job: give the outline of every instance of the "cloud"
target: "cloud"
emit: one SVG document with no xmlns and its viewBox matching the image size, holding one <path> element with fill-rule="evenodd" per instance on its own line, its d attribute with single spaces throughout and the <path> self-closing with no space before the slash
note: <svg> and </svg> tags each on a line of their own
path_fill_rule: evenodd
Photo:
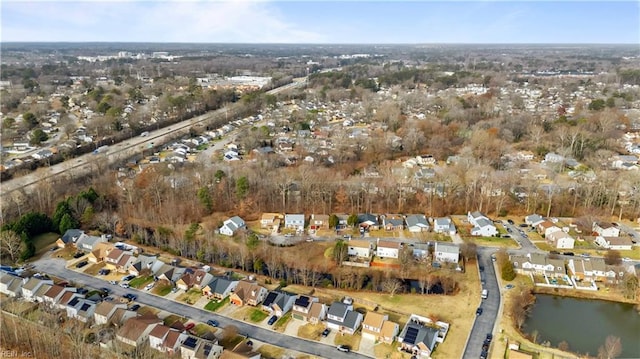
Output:
<svg viewBox="0 0 640 359">
<path fill-rule="evenodd" d="M 259 42 L 298 43 L 328 41 L 322 35 L 305 29 L 288 20 L 275 6 L 266 2 L 244 1 L 221 2 L 215 1 L 163 2 L 66 2 L 42 3 L 9 2 L 3 4 L 2 15 L 3 41 L 87 41 L 176 42 L 244 42 L 255 43 Z"/>
</svg>

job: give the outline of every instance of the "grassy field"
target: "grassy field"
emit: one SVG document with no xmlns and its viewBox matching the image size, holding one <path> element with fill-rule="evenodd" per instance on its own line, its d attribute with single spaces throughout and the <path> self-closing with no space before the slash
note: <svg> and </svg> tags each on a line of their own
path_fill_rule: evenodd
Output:
<svg viewBox="0 0 640 359">
<path fill-rule="evenodd" d="M 234 347 L 245 339 L 245 337 L 238 335 L 230 339 L 226 339 L 224 338 L 220 339 L 219 344 L 220 345 L 226 350 L 230 350 L 234 348 Z"/>
<path fill-rule="evenodd" d="M 349 346 L 352 350 L 357 351 L 359 348 L 360 343 L 361 339 L 361 335 L 360 334 L 350 335 L 346 334 L 342 335 L 338 333 L 335 337 L 334 343 L 336 346 L 341 345 L 345 345 Z"/>
<path fill-rule="evenodd" d="M 129 283 L 130 287 L 135 288 L 143 288 L 149 283 L 153 281 L 153 276 L 142 276 L 132 279 Z"/>
<path fill-rule="evenodd" d="M 212 300 L 208 303 L 205 305 L 204 309 L 207 310 L 214 312 L 218 310 L 229 303 L 229 299 L 228 297 L 221 301 L 216 300 Z"/>
<path fill-rule="evenodd" d="M 105 263 L 103 262 L 99 262 L 101 263 L 96 263 L 89 266 L 84 272 L 86 274 L 88 274 L 94 276 L 98 275 L 98 273 L 101 269 L 105 267 Z"/>
<path fill-rule="evenodd" d="M 33 242 L 35 247 L 36 252 L 36 256 L 41 254 L 45 252 L 51 247 L 51 245 L 55 243 L 60 236 L 59 234 L 52 232 L 48 232 L 50 233 L 45 233 L 37 236 L 33 238 Z"/>
<path fill-rule="evenodd" d="M 265 345 L 260 346 L 256 351 L 260 353 L 262 356 L 262 358 L 269 359 L 279 359 L 284 357 L 285 349 L 271 345 L 267 344 L 263 344 Z"/>
<path fill-rule="evenodd" d="M 477 237 L 470 236 L 466 237 L 463 237 L 463 240 L 473 242 L 480 246 L 487 246 L 505 248 L 514 248 L 518 247 L 517 243 L 513 239 L 509 238 L 493 237 Z"/>
<path fill-rule="evenodd" d="M 196 289 L 190 289 L 190 290 L 180 295 L 177 299 L 184 302 L 188 304 L 193 304 L 197 302 L 202 296 L 202 292 L 200 290 Z"/>
<path fill-rule="evenodd" d="M 153 288 L 152 292 L 160 296 L 165 296 L 170 293 L 173 288 L 173 287 L 170 283 L 162 282 L 164 283 L 158 282 L 158 284 Z"/>
<path fill-rule="evenodd" d="M 177 322 L 185 323 L 187 322 L 187 318 L 181 317 L 177 315 L 173 314 L 171 314 L 164 319 L 164 325 L 169 326 L 171 326 Z"/>
<path fill-rule="evenodd" d="M 266 319 L 269 314 L 262 311 L 263 310 L 255 309 L 255 308 L 250 311 L 249 318 L 249 320 L 255 323 L 257 323 L 261 322 Z"/>
<path fill-rule="evenodd" d="M 216 331 L 217 329 L 203 323 L 198 323 L 192 330 L 197 336 L 202 337 L 207 335 L 207 333 L 212 333 Z"/>
<path fill-rule="evenodd" d="M 410 359 L 411 355 L 410 354 L 398 351 L 398 344 L 387 344 L 381 343 L 374 346 L 375 358 L 402 359 Z"/>
<path fill-rule="evenodd" d="M 281 332 L 283 332 L 285 329 L 290 320 L 292 319 L 291 312 L 288 312 L 283 316 L 279 318 L 273 326 L 273 330 Z"/>
<path fill-rule="evenodd" d="M 161 310 L 152 307 L 144 306 L 137 311 L 139 315 L 157 315 L 160 311 Z"/>
<path fill-rule="evenodd" d="M 320 340 L 321 334 L 325 328 L 325 326 L 321 324 L 314 324 L 308 323 L 299 327 L 297 335 L 302 338 L 313 340 Z"/>
</svg>

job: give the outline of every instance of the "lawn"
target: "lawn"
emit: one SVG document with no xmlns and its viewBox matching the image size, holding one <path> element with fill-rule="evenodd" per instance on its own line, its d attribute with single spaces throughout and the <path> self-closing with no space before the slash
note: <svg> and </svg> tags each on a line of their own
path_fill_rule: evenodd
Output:
<svg viewBox="0 0 640 359">
<path fill-rule="evenodd" d="M 221 301 L 217 300 L 213 300 L 206 304 L 204 308 L 205 309 L 214 312 L 218 310 L 229 303 L 229 297 L 228 297 Z"/>
<path fill-rule="evenodd" d="M 374 346 L 375 357 L 378 358 L 401 359 L 411 359 L 411 354 L 398 351 L 398 344 L 389 344 L 381 343 Z"/>
<path fill-rule="evenodd" d="M 262 321 L 267 318 L 269 314 L 258 309 L 250 307 L 246 307 L 241 308 L 231 315 L 235 318 L 242 320 L 248 320 L 254 323 L 258 323 Z"/>
<path fill-rule="evenodd" d="M 105 263 L 103 262 L 99 262 L 101 263 L 96 263 L 89 266 L 84 272 L 86 274 L 94 276 L 98 275 L 98 273 L 103 267 L 104 269 Z"/>
<path fill-rule="evenodd" d="M 287 325 L 292 318 L 291 313 L 290 311 L 283 316 L 279 318 L 273 326 L 274 331 L 280 331 L 280 332 L 284 331 Z"/>
<path fill-rule="evenodd" d="M 188 304 L 193 304 L 197 302 L 202 296 L 202 292 L 200 290 L 196 289 L 190 289 L 190 290 L 180 295 L 177 299 L 177 300 L 182 301 Z"/>
<path fill-rule="evenodd" d="M 516 248 L 517 244 L 512 238 L 490 237 L 464 237 L 463 240 L 473 242 L 480 246 L 502 247 L 511 248 Z"/>
<path fill-rule="evenodd" d="M 55 243 L 60 236 L 59 234 L 51 232 L 47 233 L 41 234 L 33 238 L 33 242 L 36 250 L 36 255 L 40 254 L 50 247 L 51 244 Z"/>
<path fill-rule="evenodd" d="M 173 286 L 169 283 L 163 282 L 165 283 L 160 283 L 156 285 L 153 289 L 153 293 L 158 295 L 161 296 L 165 296 L 170 293 L 173 288 Z"/>
<path fill-rule="evenodd" d="M 72 247 L 66 247 L 64 248 L 56 250 L 58 251 L 53 252 L 51 256 L 54 257 L 58 258 L 62 258 L 67 261 L 71 260 L 73 259 L 73 255 L 76 253 L 76 249 Z"/>
<path fill-rule="evenodd" d="M 336 346 L 341 345 L 345 345 L 349 346 L 352 350 L 357 351 L 359 348 L 360 343 L 361 339 L 361 335 L 360 334 L 350 335 L 346 334 L 342 335 L 338 332 L 335 337 L 334 343 Z"/>
<path fill-rule="evenodd" d="M 159 312 L 159 310 L 155 308 L 146 306 L 143 306 L 137 311 L 138 315 L 142 316 L 145 315 L 157 315 Z"/>
<path fill-rule="evenodd" d="M 271 345 L 267 344 L 263 344 L 265 345 L 260 346 L 256 351 L 260 353 L 262 356 L 262 358 L 271 359 L 275 359 L 284 358 L 285 349 Z"/>
<path fill-rule="evenodd" d="M 234 347 L 245 339 L 245 337 L 238 335 L 230 339 L 223 338 L 219 340 L 219 345 L 224 346 L 222 347 L 226 350 L 230 350 L 234 348 Z"/>
<path fill-rule="evenodd" d="M 192 330 L 198 337 L 204 337 L 208 333 L 212 333 L 216 331 L 216 328 L 214 328 L 206 324 L 202 323 L 198 323 Z"/>
<path fill-rule="evenodd" d="M 149 283 L 153 281 L 153 276 L 141 276 L 133 279 L 129 282 L 130 287 L 135 288 L 142 288 L 148 284 Z"/>
<path fill-rule="evenodd" d="M 183 323 L 183 324 L 187 322 L 187 318 L 181 317 L 177 315 L 173 314 L 172 314 L 164 318 L 164 325 L 168 326 L 172 326 L 174 323 L 179 322 Z"/>
<path fill-rule="evenodd" d="M 308 323 L 299 327 L 297 335 L 302 338 L 313 340 L 320 340 L 321 334 L 325 328 L 325 326 L 321 324 L 314 324 Z"/>
</svg>

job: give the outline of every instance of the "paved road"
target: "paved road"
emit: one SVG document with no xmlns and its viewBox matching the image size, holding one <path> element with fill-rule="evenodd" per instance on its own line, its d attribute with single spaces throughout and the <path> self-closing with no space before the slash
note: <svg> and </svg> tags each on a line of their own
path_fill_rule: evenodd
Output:
<svg viewBox="0 0 640 359">
<path fill-rule="evenodd" d="M 463 358 L 479 358 L 482 350 L 482 346 L 488 332 L 493 333 L 501 302 L 499 286 L 493 264 L 491 260 L 491 254 L 497 250 L 493 248 L 480 247 L 478 250 L 478 260 L 479 266 L 484 266 L 484 271 L 480 272 L 481 277 L 485 282 L 484 288 L 488 290 L 488 298 L 483 300 L 480 305 L 483 309 L 483 313 L 476 317 L 467 345 L 463 354 Z"/>
<path fill-rule="evenodd" d="M 46 273 L 93 288 L 107 287 L 111 289 L 114 295 L 122 295 L 126 293 L 134 293 L 138 295 L 137 302 L 183 316 L 198 322 L 205 322 L 210 319 L 218 320 L 222 327 L 234 324 L 240 332 L 264 342 L 277 346 L 325 358 L 369 358 L 357 353 L 341 353 L 332 346 L 287 335 L 258 327 L 247 323 L 218 315 L 211 312 L 154 295 L 147 292 L 133 289 L 125 289 L 89 275 L 73 271 L 64 267 L 66 261 L 56 258 L 46 258 L 34 262 L 35 270 Z"/>
<path fill-rule="evenodd" d="M 523 249 L 527 250 L 531 252 L 537 252 L 541 251 L 534 245 L 526 234 L 526 230 L 530 227 L 522 228 L 518 226 L 510 224 L 506 221 L 502 221 L 504 226 L 509 232 L 511 236 L 521 247 Z"/>
</svg>

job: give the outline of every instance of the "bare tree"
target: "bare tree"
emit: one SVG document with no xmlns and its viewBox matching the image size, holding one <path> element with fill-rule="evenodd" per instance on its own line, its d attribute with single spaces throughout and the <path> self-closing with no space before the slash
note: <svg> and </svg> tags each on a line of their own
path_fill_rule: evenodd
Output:
<svg viewBox="0 0 640 359">
<path fill-rule="evenodd" d="M 604 344 L 598 348 L 598 359 L 611 359 L 619 357 L 622 351 L 622 346 L 620 338 L 610 335 L 606 339 Z"/>
<path fill-rule="evenodd" d="M 7 230 L 0 232 L 0 253 L 2 257 L 8 257 L 11 262 L 14 263 L 17 261 L 24 248 L 24 244 L 20 237 L 14 231 Z"/>
<path fill-rule="evenodd" d="M 383 290 L 390 293 L 390 296 L 393 297 L 397 291 L 401 288 L 402 284 L 398 279 L 389 277 L 384 282 L 383 280 L 382 286 Z"/>
</svg>

